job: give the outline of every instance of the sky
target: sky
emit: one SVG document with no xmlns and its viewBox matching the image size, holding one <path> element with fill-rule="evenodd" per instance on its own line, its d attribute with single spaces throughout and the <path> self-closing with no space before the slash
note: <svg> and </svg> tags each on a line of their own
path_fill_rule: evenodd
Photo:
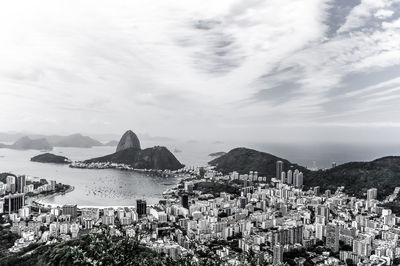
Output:
<svg viewBox="0 0 400 266">
<path fill-rule="evenodd" d="M 194 140 L 319 141 L 398 141 L 400 134 L 400 0 L 270 0 L 134 1 L 110 0 L 26 1 L 1 1 L 0 8 L 0 132 L 22 131 L 45 134 L 69 134 L 77 132 L 88 134 L 122 134 L 127 128 L 139 133 L 178 139 Z"/>
</svg>

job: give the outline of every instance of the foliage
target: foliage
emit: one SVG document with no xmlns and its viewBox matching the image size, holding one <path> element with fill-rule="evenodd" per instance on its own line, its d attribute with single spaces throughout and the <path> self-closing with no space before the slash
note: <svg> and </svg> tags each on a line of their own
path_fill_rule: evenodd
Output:
<svg viewBox="0 0 400 266">
<path fill-rule="evenodd" d="M 191 256 L 183 256 L 179 257 L 175 260 L 162 254 L 160 254 L 140 244 L 137 238 L 133 239 L 127 237 L 117 236 L 112 236 L 108 234 L 91 234 L 72 240 L 60 243 L 49 245 L 43 245 L 35 244 L 16 254 L 6 257 L 0 259 L 0 265 L 11 265 L 15 266 L 24 265 L 32 265 L 37 266 L 42 265 L 46 265 L 50 266 L 55 265 L 108 265 L 118 265 L 141 266 L 145 265 L 154 266 L 182 265 L 191 266 L 214 265 L 219 265 L 220 262 L 217 256 L 209 250 L 202 253 L 200 261 L 198 263 L 193 260 Z"/>
</svg>

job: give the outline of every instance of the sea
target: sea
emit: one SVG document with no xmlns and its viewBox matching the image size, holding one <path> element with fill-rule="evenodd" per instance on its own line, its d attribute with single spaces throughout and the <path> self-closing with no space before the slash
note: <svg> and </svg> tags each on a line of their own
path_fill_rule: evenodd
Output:
<svg viewBox="0 0 400 266">
<path fill-rule="evenodd" d="M 77 204 L 82 207 L 135 206 L 137 199 L 144 199 L 150 204 L 156 204 L 162 197 L 162 193 L 179 182 L 178 178 L 174 177 L 164 178 L 131 171 L 127 171 L 112 169 L 83 169 L 71 168 L 67 165 L 31 162 L 30 158 L 43 152 L 32 150 L 22 150 L 0 149 L 0 172 L 7 172 L 19 175 L 26 175 L 32 178 L 43 178 L 71 185 L 75 188 L 72 192 L 43 199 L 42 203 L 49 205 Z M 227 151 L 236 147 L 247 147 L 270 153 L 298 164 L 311 168 L 330 168 L 333 161 L 339 164 L 351 161 L 367 161 L 390 155 L 400 155 L 400 144 L 377 144 L 321 143 L 294 144 L 284 143 L 243 143 L 203 142 L 190 141 L 186 142 L 170 142 L 164 143 L 182 163 L 188 166 L 206 166 L 208 161 L 214 159 L 208 155 L 214 152 Z M 64 156 L 74 161 L 78 161 L 98 157 L 115 152 L 115 147 L 107 147 L 103 146 L 90 148 L 73 148 L 55 147 L 51 153 Z M 154 146 L 150 143 L 142 143 L 143 147 Z"/>
</svg>

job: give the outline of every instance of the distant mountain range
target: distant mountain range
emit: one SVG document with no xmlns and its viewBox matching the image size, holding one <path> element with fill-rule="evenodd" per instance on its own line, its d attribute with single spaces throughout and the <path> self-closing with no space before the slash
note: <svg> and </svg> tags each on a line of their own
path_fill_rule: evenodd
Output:
<svg viewBox="0 0 400 266">
<path fill-rule="evenodd" d="M 121 138 L 117 146 L 115 153 L 101 157 L 91 159 L 84 161 L 85 163 L 100 162 L 108 162 L 126 164 L 138 169 L 145 169 L 176 170 L 182 168 L 183 166 L 171 152 L 165 147 L 157 146 L 141 150 L 140 142 L 135 133 L 130 130 L 128 130 Z"/>
<path fill-rule="evenodd" d="M 14 143 L 10 145 L 2 144 L 0 144 L 0 148 L 6 148 L 20 150 L 26 150 L 30 149 L 37 150 L 51 150 L 54 148 L 53 147 L 46 139 L 42 138 L 36 139 L 32 139 L 28 137 L 22 137 Z"/>
<path fill-rule="evenodd" d="M 343 164 L 327 170 L 312 171 L 302 166 L 293 163 L 285 159 L 267 153 L 245 148 L 236 148 L 221 156 L 209 162 L 209 164 L 215 166 L 216 170 L 220 171 L 226 174 L 233 171 L 243 174 L 249 173 L 249 171 L 258 171 L 260 176 L 275 177 L 276 173 L 276 161 L 280 160 L 284 163 L 283 167 L 284 171 L 291 169 L 297 169 L 303 172 L 304 176 L 304 185 L 306 189 L 311 187 L 320 186 L 322 191 L 329 189 L 333 192 L 340 186 L 344 186 L 347 193 L 358 197 L 363 197 L 368 189 L 374 187 L 378 189 L 378 198 L 381 199 L 391 194 L 396 186 L 400 186 L 400 156 L 395 156 L 385 157 L 369 162 L 351 162 Z"/>
<path fill-rule="evenodd" d="M 90 148 L 96 146 L 114 146 L 112 142 L 104 144 L 90 137 L 78 133 L 66 136 L 50 135 L 52 136 L 38 135 L 26 136 L 22 137 L 12 144 L 10 145 L 4 144 L 0 144 L 0 148 L 6 148 L 22 150 L 26 150 L 30 149 L 37 150 L 52 150 L 53 147 L 69 147 Z"/>
</svg>

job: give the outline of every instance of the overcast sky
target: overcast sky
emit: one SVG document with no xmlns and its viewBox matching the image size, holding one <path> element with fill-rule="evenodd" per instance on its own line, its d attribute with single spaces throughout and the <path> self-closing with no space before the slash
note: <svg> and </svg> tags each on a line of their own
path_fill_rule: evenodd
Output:
<svg viewBox="0 0 400 266">
<path fill-rule="evenodd" d="M 400 135 L 400 0 L 335 0 L 271 0 L 131 1 L 81 1 L 16 1 L 0 3 L 0 131 L 25 131 L 37 133 L 66 134 L 78 132 L 89 134 L 100 133 L 122 134 L 127 128 L 142 133 L 179 139 L 292 140 L 397 140 Z"/>
</svg>

